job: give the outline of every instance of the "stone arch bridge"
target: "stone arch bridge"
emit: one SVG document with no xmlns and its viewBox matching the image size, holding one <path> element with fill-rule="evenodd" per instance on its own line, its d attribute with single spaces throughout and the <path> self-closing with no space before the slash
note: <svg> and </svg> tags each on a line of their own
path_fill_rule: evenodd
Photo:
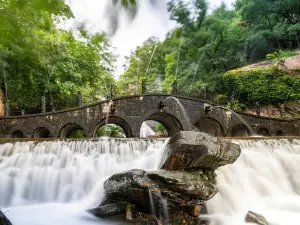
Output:
<svg viewBox="0 0 300 225">
<path fill-rule="evenodd" d="M 230 111 L 214 105 L 209 105 L 204 101 L 193 98 L 178 96 L 171 97 L 168 95 L 143 95 L 138 96 L 121 97 L 115 98 L 110 101 L 103 101 L 99 103 L 78 108 L 46 113 L 13 117 L 1 117 L 0 137 L 5 138 L 45 138 L 49 137 L 58 138 L 66 138 L 73 131 L 77 129 L 82 129 L 87 137 L 93 137 L 98 128 L 107 123 L 111 123 L 116 124 L 122 127 L 127 137 L 139 137 L 142 123 L 147 120 L 153 120 L 162 123 L 167 130 L 170 136 L 182 130 L 191 130 L 197 128 L 201 131 L 209 133 L 215 136 L 245 136 L 250 135 L 279 136 L 283 135 L 287 136 L 300 135 L 300 120 L 293 121 L 256 116 L 244 113 L 230 113 Z"/>
</svg>

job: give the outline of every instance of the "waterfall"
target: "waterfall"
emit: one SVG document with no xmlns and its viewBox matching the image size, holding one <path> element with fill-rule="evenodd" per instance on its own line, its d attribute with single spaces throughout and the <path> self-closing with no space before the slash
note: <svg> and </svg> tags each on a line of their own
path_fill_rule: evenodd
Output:
<svg viewBox="0 0 300 225">
<path fill-rule="evenodd" d="M 294 225 L 299 224 L 300 218 L 300 174 L 299 170 L 300 160 L 300 140 L 291 141 L 285 140 L 262 140 L 260 141 L 236 141 L 242 148 L 242 154 L 235 164 L 226 166 L 219 169 L 219 173 L 217 181 L 219 192 L 207 205 L 209 213 L 214 225 L 243 225 L 246 213 L 250 210 L 262 215 L 273 225 Z"/>
<path fill-rule="evenodd" d="M 143 138 L 147 138 L 155 135 L 155 131 L 152 128 L 148 126 L 146 122 L 143 122 L 143 123 L 140 130 L 140 137 Z"/>
<path fill-rule="evenodd" d="M 67 203 L 86 199 L 95 191 L 94 201 L 99 202 L 103 181 L 110 176 L 115 173 L 135 168 L 140 168 L 148 170 L 153 170 L 158 168 L 164 143 L 164 141 L 138 140 L 106 139 L 108 138 L 90 141 L 74 141 L 66 142 L 62 141 L 52 142 L 39 142 L 41 143 L 27 142 L 7 143 L 0 146 L 0 206 L 16 206 L 41 203 L 54 202 L 58 202 Z"/>
<path fill-rule="evenodd" d="M 166 140 L 113 139 L 103 138 L 99 139 L 76 141 L 24 142 L 0 144 L 0 206 L 14 225 L 64 225 L 125 224 L 124 222 L 100 220 L 86 213 L 86 209 L 96 206 L 103 196 L 103 182 L 112 174 L 126 170 L 137 168 L 148 170 L 158 169 Z M 207 204 L 209 213 L 207 217 L 211 219 L 214 225 L 242 225 L 246 214 L 250 210 L 264 215 L 272 225 L 290 225 L 299 224 L 300 218 L 300 174 L 297 169 L 300 162 L 300 141 L 276 140 L 262 140 L 260 141 L 235 141 L 242 146 L 242 154 L 235 164 L 225 166 L 219 169 L 217 181 L 220 192 L 211 200 Z"/>
</svg>

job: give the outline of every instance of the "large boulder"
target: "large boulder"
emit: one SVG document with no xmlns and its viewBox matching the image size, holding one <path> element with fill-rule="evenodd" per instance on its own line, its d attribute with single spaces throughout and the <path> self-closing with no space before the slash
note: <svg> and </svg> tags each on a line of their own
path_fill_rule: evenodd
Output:
<svg viewBox="0 0 300 225">
<path fill-rule="evenodd" d="M 12 224 L 2 211 L 0 209 L 0 225 L 12 225 Z"/>
<path fill-rule="evenodd" d="M 89 211 L 96 216 L 102 217 L 120 214 L 126 211 L 126 204 L 133 204 L 139 212 L 153 214 L 158 217 L 167 217 L 166 211 L 171 213 L 179 211 L 182 211 L 193 217 L 198 217 L 200 213 L 203 202 L 212 198 L 218 191 L 215 184 L 216 173 L 209 171 L 167 171 L 165 170 L 149 172 L 136 169 L 116 174 L 109 178 L 104 184 L 106 195 L 102 203 L 96 208 Z"/>
<path fill-rule="evenodd" d="M 231 164 L 235 162 L 240 155 L 241 151 L 240 146 L 231 142 L 224 140 L 220 138 L 213 137 L 207 134 L 193 131 L 182 131 L 170 138 L 170 139 L 165 150 L 164 155 L 162 161 L 161 169 L 174 170 L 183 170 L 199 169 L 214 170 L 218 168 L 227 164 Z"/>
</svg>

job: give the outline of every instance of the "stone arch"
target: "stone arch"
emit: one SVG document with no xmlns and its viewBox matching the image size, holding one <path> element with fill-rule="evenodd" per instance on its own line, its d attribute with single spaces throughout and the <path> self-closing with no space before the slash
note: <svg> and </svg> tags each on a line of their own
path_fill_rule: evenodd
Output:
<svg viewBox="0 0 300 225">
<path fill-rule="evenodd" d="M 279 131 L 276 131 L 275 135 L 276 133 L 276 136 L 284 136 L 284 134 L 282 130 L 277 130 Z"/>
<path fill-rule="evenodd" d="M 193 125 L 200 130 L 199 131 L 210 134 L 211 135 L 217 137 L 224 136 L 224 130 L 220 122 L 215 119 L 214 119 L 210 117 L 204 117 L 196 121 L 197 122 Z"/>
<path fill-rule="evenodd" d="M 84 131 L 84 128 L 78 124 L 74 123 L 69 123 L 65 125 L 61 128 L 59 136 L 61 138 L 67 138 L 72 132 L 73 131 L 78 130 L 82 130 L 84 133 L 86 135 Z"/>
<path fill-rule="evenodd" d="M 94 129 L 93 137 L 96 137 L 96 134 L 98 129 L 106 124 L 113 124 L 117 125 L 121 127 L 125 133 L 126 137 L 132 137 L 132 130 L 129 124 L 123 119 L 119 117 L 113 116 L 109 116 L 108 118 L 104 118 L 100 120 L 97 124 Z"/>
<path fill-rule="evenodd" d="M 174 116 L 168 113 L 162 112 L 158 112 L 148 116 L 148 117 L 144 119 L 144 121 L 151 120 L 156 121 L 162 124 L 166 129 L 169 136 L 173 136 L 174 135 L 184 129 L 183 128 L 183 127 L 179 120 Z M 138 129 L 141 129 L 141 125 L 140 128 Z"/>
<path fill-rule="evenodd" d="M 249 129 L 246 125 L 242 124 L 238 124 L 234 126 L 231 130 L 231 135 L 232 137 L 243 136 L 250 136 L 251 133 Z"/>
<path fill-rule="evenodd" d="M 36 129 L 35 130 L 33 134 L 33 138 L 49 138 L 51 134 L 51 133 L 49 129 L 45 127 L 40 127 Z"/>
<path fill-rule="evenodd" d="M 19 130 L 16 130 L 12 132 L 11 137 L 14 138 L 24 138 L 25 137 L 23 131 Z"/>
<path fill-rule="evenodd" d="M 270 136 L 270 133 L 268 129 L 264 127 L 259 127 L 261 128 L 257 129 L 257 134 L 259 135 L 266 136 Z"/>
</svg>

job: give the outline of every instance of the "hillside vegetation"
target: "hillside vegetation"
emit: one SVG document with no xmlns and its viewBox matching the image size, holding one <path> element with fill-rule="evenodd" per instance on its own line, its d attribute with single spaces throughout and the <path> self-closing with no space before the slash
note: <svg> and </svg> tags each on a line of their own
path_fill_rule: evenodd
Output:
<svg viewBox="0 0 300 225">
<path fill-rule="evenodd" d="M 90 34 L 82 23 L 73 31 L 60 29 L 57 25 L 60 21 L 73 17 L 72 11 L 63 0 L 30 0 L 25 2 L 17 0 L 1 0 L 0 5 L 0 52 L 1 80 L 4 99 L 9 98 L 11 110 L 26 110 L 40 107 L 41 95 L 46 97 L 48 106 L 60 109 L 76 106 L 76 95 L 79 90 L 83 93 L 84 104 L 98 101 L 109 97 L 111 84 L 116 84 L 116 95 L 141 94 L 141 81 L 146 80 L 149 92 L 162 93 L 171 93 L 172 84 L 175 80 L 178 84 L 179 94 L 201 98 L 226 106 L 230 98 L 235 98 L 235 109 L 240 110 L 252 109 L 258 101 L 262 107 L 269 105 L 285 105 L 299 101 L 299 75 L 300 71 L 299 54 L 296 50 L 300 47 L 300 5 L 298 0 L 237 0 L 234 8 L 228 8 L 223 4 L 212 12 L 208 8 L 208 0 L 195 0 L 191 1 L 173 0 L 167 1 L 170 18 L 178 25 L 161 41 L 152 36 L 126 58 L 125 71 L 118 80 L 114 80 L 114 63 L 116 59 L 109 43 L 109 37 L 104 33 Z M 111 5 L 116 17 L 120 6 L 125 8 L 134 19 L 139 7 L 135 6 L 140 1 L 120 0 Z M 118 27 L 116 22 L 112 27 L 112 33 Z M 151 1 L 153 5 L 157 1 Z"/>
<path fill-rule="evenodd" d="M 177 22 L 178 26 L 173 30 L 169 32 L 165 39 L 161 41 L 154 37 L 147 40 L 143 45 L 138 47 L 127 59 L 126 70 L 118 82 L 120 94 L 126 94 L 141 93 L 141 80 L 146 79 L 150 92 L 165 92 L 170 93 L 172 88 L 171 84 L 176 80 L 178 84 L 179 94 L 204 98 L 219 104 L 227 105 L 230 98 L 234 96 L 236 109 L 243 110 L 254 107 L 257 101 L 263 107 L 267 105 L 280 105 L 300 100 L 300 83 L 299 79 L 300 69 L 299 53 L 295 50 L 300 47 L 300 7 L 297 0 L 286 1 L 280 0 L 237 0 L 234 9 L 228 9 L 224 4 L 208 14 L 208 1 L 198 0 L 188 2 L 176 0 L 171 0 L 168 4 L 168 8 L 171 15 L 171 19 Z"/>
</svg>

